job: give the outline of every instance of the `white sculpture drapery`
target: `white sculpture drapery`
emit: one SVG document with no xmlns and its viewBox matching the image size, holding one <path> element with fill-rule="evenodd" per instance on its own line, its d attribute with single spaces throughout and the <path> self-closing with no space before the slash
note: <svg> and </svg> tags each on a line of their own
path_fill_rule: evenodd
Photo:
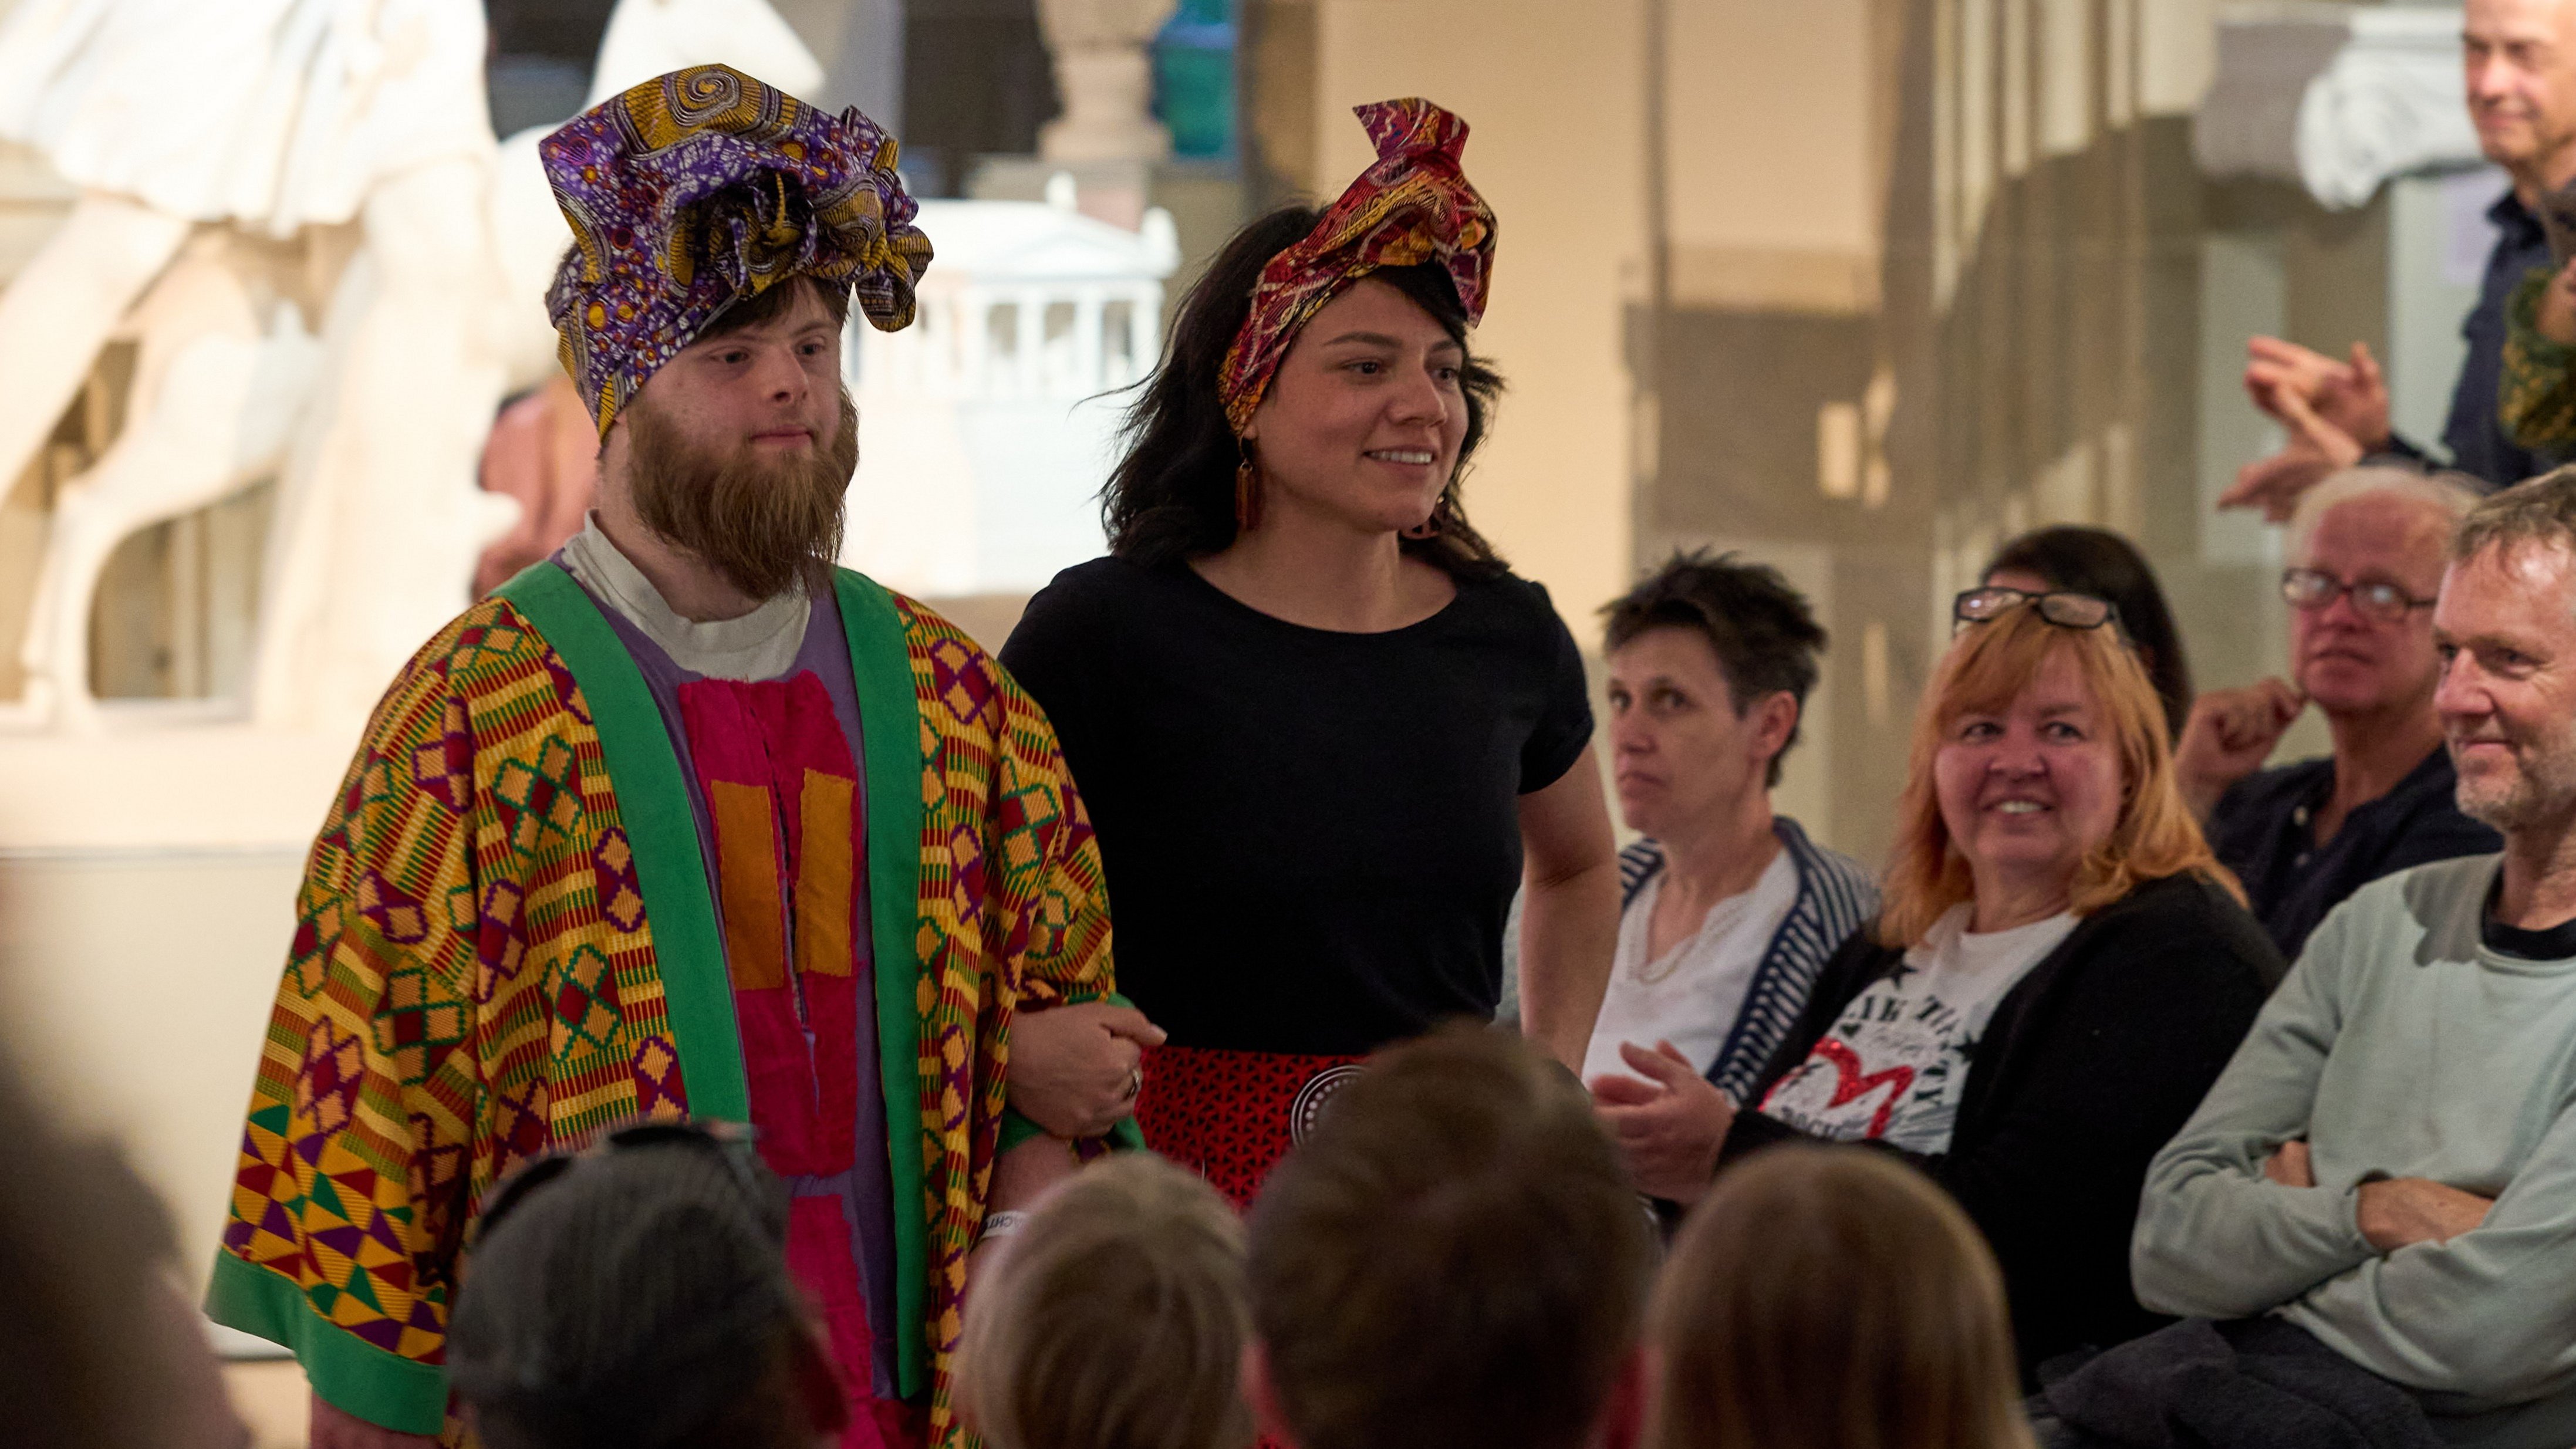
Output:
<svg viewBox="0 0 2576 1449">
<path fill-rule="evenodd" d="M 2418 171 L 2477 166 L 2483 159 L 2462 99 L 2461 12 L 2455 7 L 2268 3 L 2232 6 L 2221 12 L 2217 76 L 2194 120 L 2194 154 L 2204 174 L 2292 181 L 2329 209 L 2347 210 L 2366 205 L 2388 179 Z"/>
</svg>

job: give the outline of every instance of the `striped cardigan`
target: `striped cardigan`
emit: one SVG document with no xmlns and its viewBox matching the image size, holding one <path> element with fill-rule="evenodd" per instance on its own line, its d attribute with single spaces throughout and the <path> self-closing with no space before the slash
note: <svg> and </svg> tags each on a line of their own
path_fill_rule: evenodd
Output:
<svg viewBox="0 0 2576 1449">
<path fill-rule="evenodd" d="M 1785 816 L 1774 816 L 1774 828 L 1798 874 L 1797 899 L 1768 944 L 1746 992 L 1742 1009 L 1707 1074 L 1710 1081 L 1740 1104 L 1804 1007 L 1821 968 L 1843 941 L 1875 917 L 1880 899 L 1872 875 L 1850 858 L 1812 843 L 1797 822 Z M 1619 855 L 1623 914 L 1666 861 L 1660 844 L 1640 839 Z"/>
</svg>

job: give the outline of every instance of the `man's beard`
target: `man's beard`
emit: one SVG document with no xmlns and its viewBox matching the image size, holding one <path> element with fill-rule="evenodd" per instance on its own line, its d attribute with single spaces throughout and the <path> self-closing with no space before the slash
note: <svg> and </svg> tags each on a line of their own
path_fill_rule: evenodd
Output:
<svg viewBox="0 0 2576 1449">
<path fill-rule="evenodd" d="M 2516 766 L 2509 777 L 2460 774 L 2455 792 L 2455 803 L 2461 812 L 2505 834 L 2553 825 L 2576 816 L 2576 728 L 2568 728 L 2546 741 L 2509 740 Z"/>
<path fill-rule="evenodd" d="M 780 595 L 801 578 L 818 587 L 838 560 L 846 496 L 857 458 L 857 414 L 846 385 L 840 391 L 838 432 L 829 446 L 809 448 L 805 455 L 763 458 L 747 444 L 737 444 L 729 454 L 699 447 L 639 396 L 628 410 L 634 500 L 641 520 L 652 532 L 693 554 L 749 597 L 766 600 Z"/>
</svg>

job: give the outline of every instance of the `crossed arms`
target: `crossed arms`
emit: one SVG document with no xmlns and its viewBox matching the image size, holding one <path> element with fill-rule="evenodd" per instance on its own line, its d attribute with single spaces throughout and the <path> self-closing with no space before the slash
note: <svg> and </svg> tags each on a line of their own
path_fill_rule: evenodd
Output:
<svg viewBox="0 0 2576 1449">
<path fill-rule="evenodd" d="M 2227 1319 L 2284 1311 L 2346 1357 L 2397 1382 L 2490 1405 L 2524 1402 L 2558 1391 L 2576 1376 L 2576 1340 L 2545 1328 L 2576 1312 L 2576 1113 L 2561 1111 L 2528 1157 L 2492 1195 L 2419 1177 L 2388 1177 L 2352 1160 L 2352 1145 L 2306 1141 L 2321 1082 L 2352 1002 L 2338 1000 L 2336 958 L 2352 916 L 2336 912 L 2283 984 L 2200 1109 L 2149 1169 L 2130 1258 L 2140 1303 L 2159 1312 Z"/>
</svg>

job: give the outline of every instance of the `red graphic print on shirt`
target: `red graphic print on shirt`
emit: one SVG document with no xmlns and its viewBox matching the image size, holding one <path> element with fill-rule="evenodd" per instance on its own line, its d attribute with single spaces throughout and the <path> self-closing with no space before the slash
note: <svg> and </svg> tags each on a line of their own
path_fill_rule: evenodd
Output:
<svg viewBox="0 0 2576 1449">
<path fill-rule="evenodd" d="M 1864 1137 L 1874 1140 L 1884 1136 L 1889 1122 L 1915 1079 L 1915 1069 L 1909 1065 L 1894 1065 L 1873 1073 L 1865 1071 L 1863 1063 L 1850 1047 L 1829 1036 L 1819 1040 L 1805 1063 L 1782 1079 L 1765 1098 L 1765 1106 L 1814 1070 L 1818 1062 L 1831 1063 L 1838 1077 L 1826 1104 L 1828 1109 L 1839 1108 L 1871 1092 L 1886 1087 L 1886 1094 L 1871 1116 Z"/>
</svg>

